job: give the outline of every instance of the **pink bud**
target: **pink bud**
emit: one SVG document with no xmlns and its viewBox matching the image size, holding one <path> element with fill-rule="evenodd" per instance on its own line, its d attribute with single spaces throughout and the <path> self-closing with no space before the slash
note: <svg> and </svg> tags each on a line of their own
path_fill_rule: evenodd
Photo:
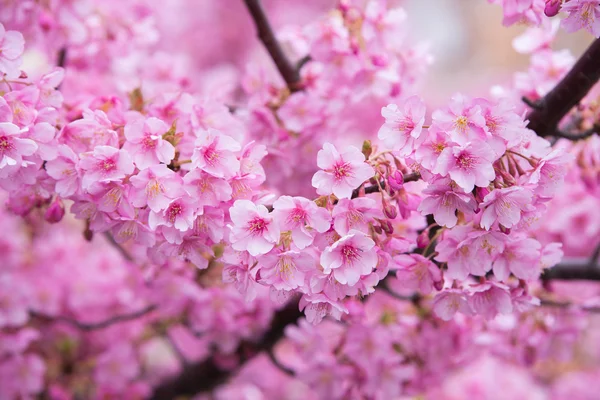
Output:
<svg viewBox="0 0 600 400">
<path fill-rule="evenodd" d="M 394 219 L 396 218 L 398 214 L 397 207 L 387 203 L 385 203 L 383 207 L 383 210 L 386 217 L 390 219 Z"/>
<path fill-rule="evenodd" d="M 438 281 L 434 281 L 433 285 L 436 290 L 441 291 L 443 288 L 444 284 L 444 280 L 442 279 Z"/>
<path fill-rule="evenodd" d="M 391 189 L 396 191 L 402 189 L 404 181 L 404 179 L 403 174 L 399 171 L 397 170 L 388 176 L 388 182 L 389 186 Z"/>
<path fill-rule="evenodd" d="M 418 248 L 423 248 L 427 247 L 430 243 L 429 233 L 429 229 L 426 229 L 418 235 L 417 240 L 417 244 Z"/>
<path fill-rule="evenodd" d="M 383 232 L 382 227 L 378 225 L 375 225 L 374 224 L 373 229 L 377 234 L 382 234 Z"/>
<path fill-rule="evenodd" d="M 544 12 L 546 16 L 551 17 L 556 16 L 560 10 L 562 5 L 562 0 L 546 0 L 546 4 L 545 7 Z"/>
<path fill-rule="evenodd" d="M 389 235 L 393 233 L 394 229 L 391 223 L 387 220 L 381 220 L 380 223 L 382 230 L 386 232 L 385 233 Z"/>
<path fill-rule="evenodd" d="M 490 193 L 490 190 L 488 188 L 478 187 L 477 186 L 475 193 L 475 198 L 478 203 L 482 203 L 484 198 Z"/>
<path fill-rule="evenodd" d="M 46 221 L 52 223 L 56 223 L 61 221 L 65 213 L 64 206 L 60 198 L 56 196 L 56 198 L 50 205 L 47 209 L 44 217 Z"/>
</svg>

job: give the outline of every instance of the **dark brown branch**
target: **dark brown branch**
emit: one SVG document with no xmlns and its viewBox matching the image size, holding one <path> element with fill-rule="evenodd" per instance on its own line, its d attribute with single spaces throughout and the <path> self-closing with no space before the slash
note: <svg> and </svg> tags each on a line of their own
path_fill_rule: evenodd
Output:
<svg viewBox="0 0 600 400">
<path fill-rule="evenodd" d="M 560 138 L 568 139 L 573 141 L 586 139 L 594 134 L 600 133 L 600 126 L 595 125 L 591 128 L 582 132 L 576 133 L 568 132 L 564 132 L 558 129 L 554 132 L 553 136 Z"/>
<path fill-rule="evenodd" d="M 418 181 L 421 177 L 419 173 L 415 172 L 404 175 L 404 182 L 411 182 Z M 378 184 L 364 187 L 364 193 L 367 194 L 376 193 L 380 191 Z M 352 193 L 351 198 L 359 197 L 360 193 L 360 188 L 356 188 Z M 381 181 L 380 184 L 382 188 L 385 188 L 385 181 Z"/>
<path fill-rule="evenodd" d="M 269 358 L 274 365 L 276 367 L 280 370 L 287 375 L 291 376 L 295 376 L 295 372 L 291 369 L 287 367 L 280 363 L 275 354 L 274 349 L 275 348 L 271 348 L 266 351 L 266 352 L 269 357 Z"/>
<path fill-rule="evenodd" d="M 131 255 L 122 245 L 117 242 L 109 231 L 106 231 L 104 234 L 107 240 L 113 247 L 117 249 L 126 260 L 132 262 L 134 261 L 134 259 Z"/>
<path fill-rule="evenodd" d="M 542 281 L 557 280 L 570 280 L 600 281 L 600 269 L 596 266 L 590 268 L 589 262 L 564 262 L 557 265 L 544 271 L 541 277 Z"/>
<path fill-rule="evenodd" d="M 217 359 L 213 356 L 201 362 L 191 364 L 184 368 L 180 374 L 160 384 L 154 391 L 150 400 L 168 400 L 183 396 L 187 396 L 203 392 L 208 392 L 227 381 L 231 375 L 238 371 L 225 368 L 218 364 Z M 298 299 L 290 302 L 287 306 L 275 313 L 269 328 L 259 341 L 253 343 L 247 342 L 241 343 L 236 350 L 235 354 L 239 360 L 239 365 L 244 364 L 262 351 L 271 351 L 276 343 L 283 337 L 285 328 L 289 325 L 294 324 L 303 314 L 299 310 Z"/>
<path fill-rule="evenodd" d="M 553 136 L 558 130 L 558 124 L 567 113 L 576 105 L 580 102 L 583 98 L 597 82 L 600 78 L 600 39 L 596 39 L 562 80 L 547 94 L 542 99 L 535 103 L 529 102 L 533 109 L 527 116 L 529 122 L 528 127 L 534 131 L 540 136 Z"/>
<path fill-rule="evenodd" d="M 68 48 L 64 47 L 59 50 L 57 60 L 57 66 L 60 67 L 64 68 L 66 66 L 67 56 L 67 49 Z"/>
<path fill-rule="evenodd" d="M 258 36 L 264 45 L 275 64 L 280 74 L 291 92 L 297 91 L 301 89 L 300 82 L 300 78 L 298 70 L 291 62 L 288 58 L 277 40 L 266 15 L 261 5 L 259 0 L 244 0 L 245 3 L 253 19 L 258 32 Z"/>
<path fill-rule="evenodd" d="M 590 306 L 578 305 L 568 302 L 559 302 L 551 300 L 541 299 L 540 305 L 544 307 L 554 307 L 567 310 L 578 310 L 587 312 L 592 313 L 600 313 L 600 307 L 596 306 Z"/>
<path fill-rule="evenodd" d="M 99 322 L 91 323 L 84 323 L 65 316 L 50 316 L 34 312 L 30 312 L 31 315 L 40 319 L 51 322 L 64 322 L 72 325 L 84 331 L 91 331 L 106 328 L 115 324 L 122 322 L 130 321 L 141 317 L 151 312 L 158 307 L 155 305 L 150 305 L 140 310 L 127 314 L 118 315 Z"/>
</svg>

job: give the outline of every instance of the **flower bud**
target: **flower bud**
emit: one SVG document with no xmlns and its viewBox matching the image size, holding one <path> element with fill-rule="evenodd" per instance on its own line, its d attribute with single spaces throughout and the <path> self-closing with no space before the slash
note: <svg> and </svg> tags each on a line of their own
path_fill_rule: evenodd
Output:
<svg viewBox="0 0 600 400">
<path fill-rule="evenodd" d="M 403 174 L 399 171 L 397 170 L 388 176 L 388 182 L 389 186 L 391 189 L 396 191 L 402 189 L 404 181 L 404 179 Z"/>
<path fill-rule="evenodd" d="M 560 10 L 562 5 L 562 0 L 546 0 L 546 2 L 544 12 L 546 16 L 551 17 L 556 16 Z"/>
<path fill-rule="evenodd" d="M 417 236 L 417 244 L 418 248 L 423 248 L 427 247 L 430 243 L 429 233 L 429 229 L 426 229 Z"/>
<path fill-rule="evenodd" d="M 390 219 L 394 219 L 396 218 L 398 214 L 397 207 L 394 206 L 388 203 L 384 203 L 383 208 L 384 213 L 386 217 Z"/>
<path fill-rule="evenodd" d="M 382 229 L 385 233 L 389 235 L 393 233 L 394 230 L 392 224 L 387 220 L 381 220 L 380 223 Z"/>
<path fill-rule="evenodd" d="M 377 225 L 373 225 L 373 230 L 378 234 L 382 234 L 383 232 L 383 231 L 381 227 L 382 226 Z"/>
<path fill-rule="evenodd" d="M 475 193 L 475 198 L 478 203 L 482 203 L 484 198 L 490 193 L 490 190 L 486 187 L 477 187 Z"/>
<path fill-rule="evenodd" d="M 365 157 L 365 159 L 369 159 L 369 158 L 372 153 L 372 145 L 370 140 L 365 140 L 362 145 L 362 152 Z"/>
<path fill-rule="evenodd" d="M 438 291 L 441 291 L 443 288 L 444 284 L 444 280 L 442 278 L 441 280 L 436 281 L 435 280 L 433 284 L 434 288 Z"/>
<path fill-rule="evenodd" d="M 56 196 L 56 198 L 50 205 L 47 209 L 44 216 L 45 220 L 51 223 L 56 223 L 61 221 L 65 214 L 64 206 L 60 198 Z"/>
</svg>

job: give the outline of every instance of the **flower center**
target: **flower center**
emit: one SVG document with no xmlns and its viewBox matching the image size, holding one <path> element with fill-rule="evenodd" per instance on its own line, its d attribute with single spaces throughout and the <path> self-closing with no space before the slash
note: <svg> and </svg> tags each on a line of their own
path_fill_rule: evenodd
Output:
<svg viewBox="0 0 600 400">
<path fill-rule="evenodd" d="M 261 235 L 266 229 L 268 224 L 267 223 L 264 219 L 259 217 L 255 217 L 255 218 L 251 220 L 248 224 L 248 230 L 254 235 Z"/>
<path fill-rule="evenodd" d="M 13 148 L 13 144 L 12 143 L 7 136 L 1 136 L 0 139 L 0 152 L 4 153 L 5 152 L 9 151 Z"/>
<path fill-rule="evenodd" d="M 341 252 L 342 255 L 346 264 L 351 264 L 360 258 L 360 250 L 355 247 L 351 245 L 347 244 L 342 247 Z"/>
<path fill-rule="evenodd" d="M 183 209 L 182 205 L 178 203 L 173 203 L 169 208 L 167 212 L 167 217 L 169 221 L 169 222 L 174 223 L 177 217 L 182 214 L 183 210 Z"/>
<path fill-rule="evenodd" d="M 306 216 L 306 212 L 301 208 L 298 207 L 293 210 L 292 211 L 288 217 L 288 222 L 292 223 L 296 225 L 300 224 L 300 223 L 305 221 Z"/>
<path fill-rule="evenodd" d="M 212 166 L 216 165 L 219 158 L 219 152 L 217 152 L 213 144 L 205 150 L 204 155 L 205 160 L 207 164 Z"/>
<path fill-rule="evenodd" d="M 156 141 L 152 139 L 150 135 L 147 135 L 143 138 L 142 143 L 143 147 L 147 150 L 156 148 Z"/>
<path fill-rule="evenodd" d="M 114 170 L 116 167 L 116 163 L 111 159 L 106 159 L 99 162 L 99 168 L 105 172 L 109 172 Z"/>
<path fill-rule="evenodd" d="M 351 172 L 351 167 L 349 163 L 345 162 L 339 162 L 334 166 L 333 171 L 333 173 L 336 180 L 340 180 L 349 176 L 350 176 Z"/>
<path fill-rule="evenodd" d="M 461 116 L 457 118 L 454 125 L 457 130 L 464 133 L 466 130 L 468 125 L 468 121 L 467 117 L 463 116 Z"/>
<path fill-rule="evenodd" d="M 457 157 L 457 162 L 460 168 L 465 169 L 469 169 L 473 167 L 474 161 L 473 157 L 472 157 L 468 154 L 462 154 Z"/>
</svg>

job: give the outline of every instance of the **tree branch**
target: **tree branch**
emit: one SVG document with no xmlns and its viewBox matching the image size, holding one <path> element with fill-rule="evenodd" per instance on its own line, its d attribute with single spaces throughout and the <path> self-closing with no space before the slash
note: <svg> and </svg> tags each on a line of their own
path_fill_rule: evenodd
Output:
<svg viewBox="0 0 600 400">
<path fill-rule="evenodd" d="M 253 19 L 258 32 L 258 36 L 266 48 L 290 91 L 293 92 L 301 90 L 299 73 L 297 68 L 293 65 L 287 57 L 276 38 L 268 19 L 261 5 L 259 0 L 244 0 L 245 3 Z"/>
<path fill-rule="evenodd" d="M 120 252 L 123 257 L 124 258 L 128 261 L 133 262 L 134 260 L 133 256 L 120 244 L 115 240 L 112 234 L 108 231 L 107 230 L 104 234 L 104 235 L 109 243 Z"/>
<path fill-rule="evenodd" d="M 139 318 L 151 312 L 158 307 L 155 305 L 150 305 L 140 310 L 127 314 L 118 315 L 99 322 L 91 323 L 84 323 L 65 316 L 50 316 L 42 314 L 38 314 L 37 312 L 29 312 L 33 316 L 51 322 L 58 321 L 70 324 L 84 331 L 91 331 L 106 328 L 117 323 L 129 321 Z"/>
<path fill-rule="evenodd" d="M 418 172 L 415 172 L 404 175 L 404 182 L 411 182 L 418 181 L 421 177 Z M 367 194 L 376 193 L 380 191 L 378 184 L 364 187 L 364 193 Z M 356 188 L 358 189 L 353 190 L 351 198 L 359 197 L 361 188 Z M 382 188 L 385 188 L 385 181 L 381 181 L 380 184 Z"/>
<path fill-rule="evenodd" d="M 156 387 L 150 399 L 155 400 L 170 400 L 181 396 L 192 395 L 203 392 L 208 392 L 227 381 L 239 368 L 233 370 L 222 367 L 217 361 L 216 357 L 212 356 L 203 361 L 187 365 L 179 375 L 167 380 Z M 278 341 L 283 337 L 286 326 L 296 323 L 303 315 L 299 310 L 298 299 L 292 301 L 282 309 L 275 313 L 269 328 L 259 341 L 253 343 L 242 342 L 235 351 L 240 366 L 258 354 L 262 351 L 270 352 Z"/>
<path fill-rule="evenodd" d="M 600 281 L 600 268 L 596 266 L 591 267 L 589 262 L 587 260 L 583 262 L 564 262 L 557 265 L 544 271 L 541 277 L 542 281 L 557 280 L 570 280 Z"/>
<path fill-rule="evenodd" d="M 547 94 L 542 99 L 535 103 L 527 102 L 533 108 L 526 118 L 529 120 L 528 128 L 534 131 L 540 136 L 553 136 L 558 131 L 558 124 L 562 119 L 574 106 L 578 104 L 596 83 L 600 78 L 600 39 L 596 39 L 562 80 Z"/>
</svg>

